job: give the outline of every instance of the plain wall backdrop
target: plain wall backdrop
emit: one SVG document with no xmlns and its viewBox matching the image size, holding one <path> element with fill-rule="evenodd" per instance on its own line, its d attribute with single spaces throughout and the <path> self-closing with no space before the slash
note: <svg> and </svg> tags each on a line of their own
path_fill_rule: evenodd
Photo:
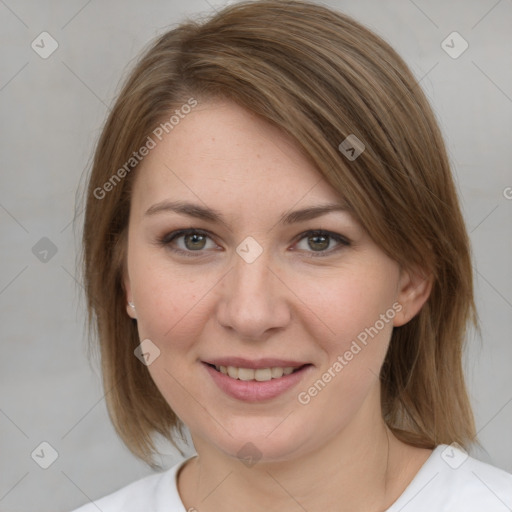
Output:
<svg viewBox="0 0 512 512">
<path fill-rule="evenodd" d="M 151 473 L 150 469 L 131 455 L 115 434 L 106 411 L 98 363 L 87 359 L 82 290 L 76 262 L 83 217 L 79 212 L 73 224 L 76 191 L 89 165 L 94 146 L 120 82 L 148 42 L 192 14 L 212 12 L 228 2 L 209 0 L 131 2 L 116 0 L 28 1 L 0 0 L 0 117 L 1 121 L 0 226 L 0 300 L 2 356 L 0 360 L 0 511 L 67 511 Z M 353 16 L 387 40 L 409 64 L 433 105 L 447 144 L 473 248 L 476 294 L 483 335 L 469 335 L 465 367 L 482 448 L 474 455 L 512 473 L 512 97 L 512 0 L 389 0 L 334 0 L 323 3 Z M 162 443 L 162 462 L 166 468 L 180 460 L 178 451 Z M 40 468 L 58 457 L 47 469 Z"/>
</svg>

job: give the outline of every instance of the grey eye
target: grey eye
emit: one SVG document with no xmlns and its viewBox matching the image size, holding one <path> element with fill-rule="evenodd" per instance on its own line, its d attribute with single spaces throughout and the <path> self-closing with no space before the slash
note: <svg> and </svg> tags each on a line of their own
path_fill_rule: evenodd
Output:
<svg viewBox="0 0 512 512">
<path fill-rule="evenodd" d="M 196 233 L 191 234 L 183 235 L 185 246 L 188 250 L 199 250 L 204 248 L 206 244 L 207 237 L 204 235 Z"/>
</svg>

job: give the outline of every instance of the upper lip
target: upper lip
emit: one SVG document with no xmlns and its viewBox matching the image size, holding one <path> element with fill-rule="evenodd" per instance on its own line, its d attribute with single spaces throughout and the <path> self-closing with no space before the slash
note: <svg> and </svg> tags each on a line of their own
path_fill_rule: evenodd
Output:
<svg viewBox="0 0 512 512">
<path fill-rule="evenodd" d="M 216 366 L 231 366 L 241 368 L 258 369 L 278 367 L 286 368 L 287 367 L 292 367 L 297 368 L 309 364 L 305 362 L 272 358 L 263 358 L 255 360 L 251 360 L 239 357 L 228 357 L 224 358 L 218 358 L 206 360 L 202 362 Z"/>
</svg>

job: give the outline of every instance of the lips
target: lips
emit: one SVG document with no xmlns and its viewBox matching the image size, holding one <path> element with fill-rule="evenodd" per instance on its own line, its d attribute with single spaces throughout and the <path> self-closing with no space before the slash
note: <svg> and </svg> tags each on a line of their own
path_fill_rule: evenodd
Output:
<svg viewBox="0 0 512 512">
<path fill-rule="evenodd" d="M 273 399 L 289 390 L 298 384 L 314 365 L 308 363 L 279 359 L 267 359 L 252 360 L 230 357 L 203 361 L 203 366 L 219 389 L 232 398 L 248 402 L 255 402 Z"/>
</svg>

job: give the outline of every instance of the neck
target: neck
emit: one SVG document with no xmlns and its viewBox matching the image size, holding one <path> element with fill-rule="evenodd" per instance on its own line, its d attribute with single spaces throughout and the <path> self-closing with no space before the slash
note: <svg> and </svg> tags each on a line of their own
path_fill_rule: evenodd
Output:
<svg viewBox="0 0 512 512">
<path fill-rule="evenodd" d="M 411 466 L 403 463 L 409 453 L 406 445 L 394 437 L 385 424 L 381 416 L 364 410 L 365 406 L 348 426 L 316 449 L 286 461 L 260 461 L 249 467 L 239 460 L 213 448 L 204 440 L 193 438 L 198 455 L 184 468 L 180 476 L 179 490 L 186 508 L 206 512 L 245 510 L 249 512 L 265 510 L 272 511 L 288 510 L 292 507 L 301 507 L 309 512 L 332 510 L 339 512 L 380 511 L 389 507 L 403 491 L 409 480 Z M 428 454 L 423 453 L 422 463 Z M 415 472 L 420 467 L 416 463 Z"/>
</svg>

